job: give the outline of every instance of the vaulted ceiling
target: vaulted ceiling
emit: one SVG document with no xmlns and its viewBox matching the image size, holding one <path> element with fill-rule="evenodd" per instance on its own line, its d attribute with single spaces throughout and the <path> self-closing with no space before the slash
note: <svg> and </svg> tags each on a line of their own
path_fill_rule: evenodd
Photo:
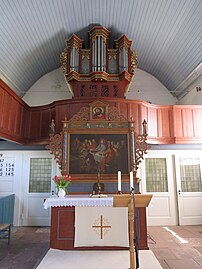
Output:
<svg viewBox="0 0 202 269">
<path fill-rule="evenodd" d="M 103 25 L 111 31 L 111 44 L 113 44 L 113 40 L 124 34 L 133 42 L 133 48 L 137 51 L 138 57 L 138 68 L 150 73 L 163 83 L 174 96 L 180 97 L 187 88 L 191 84 L 202 75 L 202 0 L 168 0 L 164 1 L 160 0 L 0 0 L 0 68 L 1 76 L 8 81 L 19 95 L 23 96 L 32 85 L 42 76 L 60 66 L 59 56 L 65 46 L 65 40 L 69 38 L 74 33 L 87 42 L 88 36 L 87 31 L 94 25 Z"/>
</svg>

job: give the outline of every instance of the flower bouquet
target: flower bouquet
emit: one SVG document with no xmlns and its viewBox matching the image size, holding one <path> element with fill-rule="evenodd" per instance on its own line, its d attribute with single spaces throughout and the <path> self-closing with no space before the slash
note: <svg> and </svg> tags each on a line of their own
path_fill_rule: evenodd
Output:
<svg viewBox="0 0 202 269">
<path fill-rule="evenodd" d="M 69 175 L 63 175 L 59 176 L 55 176 L 54 175 L 53 180 L 55 183 L 56 187 L 58 190 L 58 196 L 60 197 L 64 197 L 66 192 L 66 188 L 67 188 L 71 181 L 71 176 Z"/>
</svg>

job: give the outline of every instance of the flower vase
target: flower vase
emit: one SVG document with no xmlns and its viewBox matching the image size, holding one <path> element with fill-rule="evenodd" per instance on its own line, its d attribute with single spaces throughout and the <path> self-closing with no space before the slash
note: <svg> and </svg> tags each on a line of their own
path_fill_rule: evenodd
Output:
<svg viewBox="0 0 202 269">
<path fill-rule="evenodd" d="M 58 195 L 59 198 L 64 198 L 66 194 L 65 190 L 61 188 L 59 188 Z"/>
</svg>

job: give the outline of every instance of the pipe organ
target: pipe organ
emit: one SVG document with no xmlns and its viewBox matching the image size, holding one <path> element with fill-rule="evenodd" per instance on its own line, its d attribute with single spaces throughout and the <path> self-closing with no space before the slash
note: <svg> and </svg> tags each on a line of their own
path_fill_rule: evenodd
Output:
<svg viewBox="0 0 202 269">
<path fill-rule="evenodd" d="M 106 71 L 106 40 L 105 42 L 102 36 L 96 36 L 95 40 L 93 40 L 92 45 L 92 70 L 93 72 L 98 71 Z"/>
<path fill-rule="evenodd" d="M 110 31 L 102 26 L 94 26 L 89 32 L 89 48 L 84 48 L 84 41 L 74 34 L 70 39 L 66 40 L 66 46 L 60 57 L 65 79 L 74 98 L 89 97 L 116 97 L 123 98 L 132 79 L 134 74 L 134 71 L 137 65 L 137 56 L 135 52 L 131 50 L 132 42 L 124 35 L 117 40 L 114 41 L 114 47 L 109 49 L 109 41 Z"/>
</svg>

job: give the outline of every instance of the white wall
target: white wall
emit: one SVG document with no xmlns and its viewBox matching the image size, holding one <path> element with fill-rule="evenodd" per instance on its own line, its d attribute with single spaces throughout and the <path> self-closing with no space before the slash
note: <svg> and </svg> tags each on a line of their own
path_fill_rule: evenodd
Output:
<svg viewBox="0 0 202 269">
<path fill-rule="evenodd" d="M 8 195 L 14 193 L 15 193 L 15 199 L 14 220 L 14 225 L 20 225 L 19 221 L 20 221 L 21 216 L 22 212 L 22 196 L 23 198 L 22 191 L 23 188 L 22 183 L 22 176 L 23 160 L 23 156 L 21 152 L 13 151 L 0 151 L 0 158 L 2 166 L 1 165 L 0 182 L 0 196 Z M 13 169 L 12 174 L 6 175 L 6 169 L 10 168 L 9 167 L 9 164 L 14 164 L 14 166 L 10 167 Z"/>
<path fill-rule="evenodd" d="M 136 69 L 134 77 L 132 83 L 126 96 L 127 99 L 139 100 L 143 100 L 147 102 L 151 102 L 152 104 L 163 105 L 172 105 L 176 104 L 177 100 L 177 99 L 172 96 L 169 92 L 167 88 L 158 80 L 155 77 L 148 73 L 142 70 L 138 69 Z"/>
<path fill-rule="evenodd" d="M 37 155 L 37 158 L 44 158 L 44 155 L 49 157 L 53 159 L 52 154 L 51 156 L 47 150 L 39 151 L 26 151 L 0 150 L 0 196 L 4 196 L 15 193 L 14 223 L 15 226 L 21 226 L 25 217 L 25 212 L 30 212 L 28 209 L 28 200 L 27 195 L 28 197 L 29 181 L 29 167 L 30 169 L 29 163 L 27 159 Z M 50 189 L 50 193 L 40 193 L 44 196 L 41 198 L 46 198 L 50 196 L 51 192 Z M 52 171 L 56 171 L 57 166 L 53 160 L 54 166 Z M 42 205 L 39 210 L 43 211 Z M 32 198 L 35 193 L 31 193 Z M 44 211 L 44 215 L 45 214 L 49 213 Z"/>
<path fill-rule="evenodd" d="M 179 104 L 184 105 L 202 105 L 202 79 L 201 78 L 201 82 L 197 84 L 198 85 L 196 86 L 201 88 L 201 91 L 198 91 L 197 93 L 196 87 L 192 88 L 192 90 L 181 99 L 179 100 Z"/>
<path fill-rule="evenodd" d="M 0 150 L 0 159 L 4 159 L 4 161 L 10 162 L 14 162 L 15 166 L 14 176 L 7 177 L 3 176 L 0 176 L 0 196 L 15 193 L 16 197 L 15 204 L 15 210 L 14 225 L 19 226 L 23 224 L 23 218 L 26 218 L 25 213 L 29 212 L 28 194 L 33 198 L 37 198 L 35 193 L 28 193 L 29 171 L 29 163 L 27 160 L 31 157 L 43 158 L 45 154 L 50 154 L 46 151 L 26 151 Z M 192 150 L 192 145 L 186 145 L 185 149 L 177 149 L 182 147 L 182 145 L 160 145 L 158 146 L 152 145 L 152 149 L 148 151 L 148 154 L 144 156 L 145 158 L 157 155 L 163 157 L 167 156 L 167 158 L 174 160 L 176 154 L 183 156 L 186 154 L 192 155 L 193 156 L 202 155 L 202 145 L 194 145 Z M 176 197 L 176 193 L 175 166 L 172 162 L 169 171 L 168 178 L 171 184 L 172 184 L 171 188 L 173 200 L 171 201 L 173 205 L 172 208 L 172 216 L 174 217 L 176 213 L 176 208 L 177 204 Z M 160 213 L 156 210 L 154 201 L 150 203 L 150 211 L 155 213 L 152 218 L 148 217 L 148 225 L 159 225 L 158 219 L 162 220 L 162 216 L 159 216 Z M 141 183 L 141 187 L 142 193 L 146 192 L 144 171 L 144 159 L 138 170 L 138 176 L 142 179 Z M 170 224 L 174 225 L 179 221 L 176 219 L 172 220 L 174 222 L 170 222 L 171 220 L 167 218 L 162 225 Z M 60 174 L 58 168 L 55 163 L 53 166 L 53 175 Z M 44 196 L 44 198 L 49 197 L 49 193 L 42 193 Z M 39 206 L 39 211 L 43 211 L 42 202 Z M 158 193 L 154 193 L 155 197 L 155 202 L 158 198 Z M 43 214 L 47 213 L 45 210 Z M 36 211 L 36 207 L 34 210 Z"/>
<path fill-rule="evenodd" d="M 22 98 L 28 105 L 33 106 L 44 105 L 52 103 L 53 101 L 65 99 L 70 99 L 72 96 L 69 91 L 66 83 L 64 77 L 61 67 L 48 73 L 40 78 L 27 92 Z"/>
<path fill-rule="evenodd" d="M 68 87 L 64 79 L 63 73 L 61 67 L 45 75 L 38 80 L 28 91 L 23 98 L 24 101 L 31 106 L 43 105 L 48 104 L 56 100 L 67 99 L 71 98 L 71 95 L 68 89 Z M 139 100 L 143 100 L 154 104 L 163 105 L 172 105 L 176 103 L 177 99 L 173 97 L 162 83 L 158 81 L 155 77 L 144 71 L 137 69 L 132 82 L 126 95 L 127 99 Z"/>
</svg>

